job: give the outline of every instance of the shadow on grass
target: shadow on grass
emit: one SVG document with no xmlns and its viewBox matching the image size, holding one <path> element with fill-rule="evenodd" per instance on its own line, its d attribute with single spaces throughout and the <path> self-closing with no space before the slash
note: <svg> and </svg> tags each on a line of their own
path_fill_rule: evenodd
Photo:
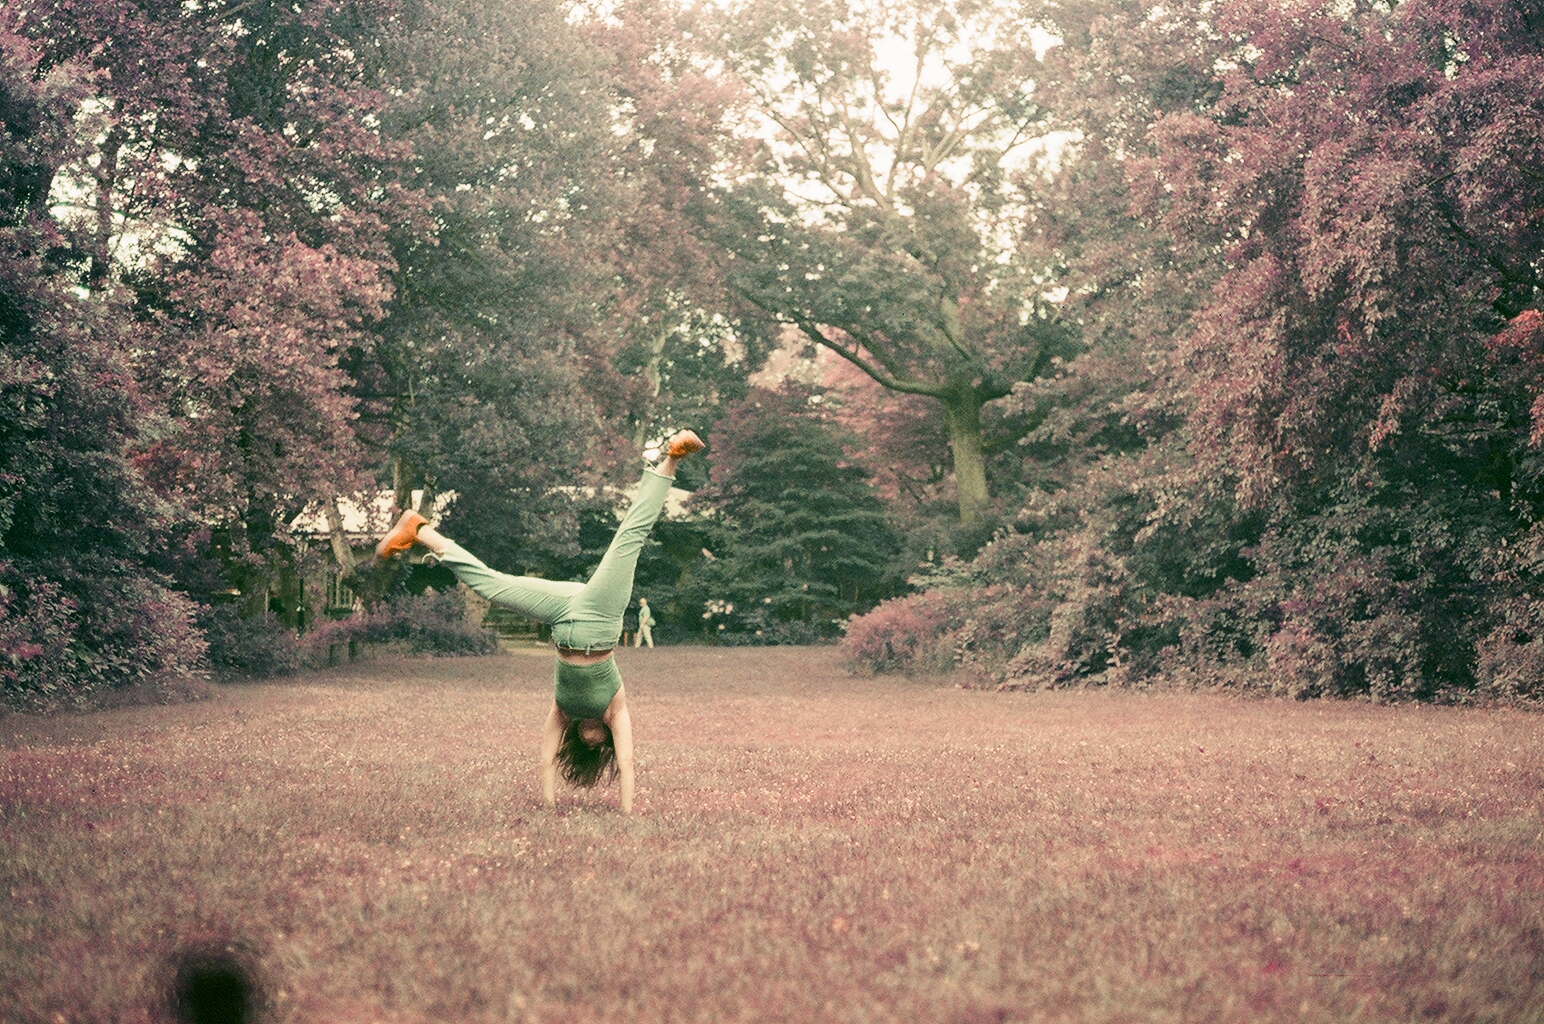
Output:
<svg viewBox="0 0 1544 1024">
<path fill-rule="evenodd" d="M 180 1024 L 258 1024 L 266 1015 L 265 989 L 255 964 L 258 959 L 237 943 L 208 943 L 183 951 L 171 958 L 167 971 L 166 1002 L 171 1018 Z"/>
</svg>

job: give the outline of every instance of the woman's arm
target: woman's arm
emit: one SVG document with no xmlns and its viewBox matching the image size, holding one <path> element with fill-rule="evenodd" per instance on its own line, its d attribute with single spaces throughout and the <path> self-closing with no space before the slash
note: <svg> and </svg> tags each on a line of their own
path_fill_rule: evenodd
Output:
<svg viewBox="0 0 1544 1024">
<path fill-rule="evenodd" d="M 556 759 L 569 720 L 554 703 L 545 724 L 540 755 L 542 796 L 545 805 L 549 808 L 555 808 L 555 803 L 557 770 Z"/>
<path fill-rule="evenodd" d="M 631 814 L 634 792 L 634 745 L 630 717 L 623 693 L 620 688 L 607 712 L 607 723 L 611 729 L 619 780 L 621 810 L 626 814 Z"/>
</svg>

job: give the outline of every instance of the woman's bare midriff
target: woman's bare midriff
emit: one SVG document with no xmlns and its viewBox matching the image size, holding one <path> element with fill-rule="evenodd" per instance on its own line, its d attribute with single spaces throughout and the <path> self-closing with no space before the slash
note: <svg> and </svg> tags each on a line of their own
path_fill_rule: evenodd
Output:
<svg viewBox="0 0 1544 1024">
<path fill-rule="evenodd" d="M 612 649 L 586 651 L 578 649 L 565 648 L 560 646 L 556 648 L 558 658 L 566 663 L 583 666 L 597 664 L 609 658 L 614 654 Z"/>
</svg>

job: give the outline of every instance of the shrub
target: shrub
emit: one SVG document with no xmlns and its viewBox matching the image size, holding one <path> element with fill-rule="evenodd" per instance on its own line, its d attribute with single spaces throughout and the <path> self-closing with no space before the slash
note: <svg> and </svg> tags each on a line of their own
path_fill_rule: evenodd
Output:
<svg viewBox="0 0 1544 1024">
<path fill-rule="evenodd" d="M 81 601 L 84 616 L 83 631 L 95 649 L 81 659 L 88 664 L 84 675 L 95 686 L 117 687 L 165 675 L 182 676 L 200 674 L 207 652 L 207 644 L 197 624 L 199 605 L 186 595 L 166 588 L 140 575 L 92 581 L 92 597 Z"/>
<path fill-rule="evenodd" d="M 1505 701 L 1523 700 L 1534 701 L 1544 700 L 1544 619 L 1535 601 L 1515 600 L 1506 603 L 1501 610 L 1501 623 L 1476 645 L 1476 689 L 1484 696 Z"/>
<path fill-rule="evenodd" d="M 1008 618 L 1003 639 L 997 646 L 1006 650 L 1016 638 L 1023 644 L 1002 669 L 1005 685 L 1021 688 L 1058 686 L 1101 674 L 1120 660 L 1120 639 L 1130 580 L 1122 560 L 1106 549 L 1092 531 L 1067 531 L 1042 545 L 1057 554 L 1043 580 L 1015 603 L 1017 614 Z"/>
<path fill-rule="evenodd" d="M 196 678 L 207 648 L 195 620 L 196 605 L 187 597 L 145 577 L 122 574 L 117 563 L 87 559 L 79 566 L 37 562 L 22 568 L 13 562 L 0 562 L 0 682 L 7 706 L 41 710 L 64 705 L 83 707 L 98 703 L 106 691 L 148 686 L 152 690 L 176 678 Z"/>
<path fill-rule="evenodd" d="M 73 665 L 75 626 L 71 616 L 75 603 L 63 596 L 57 584 L 46 580 L 35 581 L 30 587 L 18 587 L 14 579 L 0 583 L 0 684 L 4 689 L 6 704 L 15 707 L 65 696 Z M 9 564 L 0 565 L 0 581 L 9 576 Z"/>
<path fill-rule="evenodd" d="M 828 626 L 821 622 L 812 623 L 797 619 L 789 620 L 771 619 L 760 629 L 749 635 L 739 634 L 746 645 L 774 645 L 807 646 L 832 643 L 836 640 L 832 627 L 839 628 L 839 622 L 833 622 Z"/>
<path fill-rule="evenodd" d="M 883 602 L 868 613 L 850 620 L 842 647 L 845 656 L 852 665 L 870 672 L 915 672 L 946 671 L 954 665 L 952 647 L 945 639 L 951 628 L 961 625 L 960 608 L 979 595 L 961 590 L 941 588 Z"/>
<path fill-rule="evenodd" d="M 378 643 L 404 643 L 411 652 L 439 655 L 477 655 L 491 653 L 498 649 L 494 633 L 468 620 L 465 602 L 456 590 L 439 593 L 429 590 L 420 595 L 399 597 L 378 606 L 373 610 L 323 624 L 306 636 L 305 644 L 314 662 L 325 664 L 332 649 L 341 644 Z"/>
<path fill-rule="evenodd" d="M 306 660 L 295 630 L 277 618 L 268 616 L 240 617 L 233 606 L 222 605 L 205 609 L 200 618 L 209 646 L 208 661 L 215 676 L 224 679 L 242 677 L 259 678 L 293 674 L 306 666 Z"/>
</svg>

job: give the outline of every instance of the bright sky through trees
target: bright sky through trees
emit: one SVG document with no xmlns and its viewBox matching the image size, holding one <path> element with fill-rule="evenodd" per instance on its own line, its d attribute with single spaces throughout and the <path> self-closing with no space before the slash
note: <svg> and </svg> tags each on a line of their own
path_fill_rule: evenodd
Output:
<svg viewBox="0 0 1544 1024">
<path fill-rule="evenodd" d="M 852 98 L 856 103 L 846 113 L 865 121 L 864 153 L 875 179 L 893 190 L 893 176 L 905 170 L 896 166 L 896 147 L 905 146 L 928 96 L 958 93 L 961 81 L 982 52 L 1011 47 L 1026 39 L 1037 59 L 1060 40 L 1042 27 L 1000 18 L 990 4 L 971 17 L 939 26 L 903 3 L 850 4 L 851 18 L 837 26 L 866 37 L 871 74 Z M 791 120 L 799 118 L 800 72 L 797 66 L 804 28 L 790 26 L 770 44 L 788 50 L 780 66 L 764 70 L 749 117 L 753 129 L 787 160 L 801 144 L 788 138 Z M 1066 131 L 1001 135 L 1001 166 L 1008 171 L 1026 170 L 1048 156 L 1054 161 L 1072 133 Z M 811 222 L 823 220 L 823 210 L 845 198 L 828 183 L 807 175 L 790 175 L 785 188 Z M 978 106 L 961 102 L 950 127 L 964 137 L 979 133 L 996 112 L 990 101 Z M 973 172 L 969 151 L 961 147 L 948 153 L 927 170 L 962 184 Z M 1035 91 L 1032 78 L 1021 86 L 1026 97 Z"/>
</svg>

